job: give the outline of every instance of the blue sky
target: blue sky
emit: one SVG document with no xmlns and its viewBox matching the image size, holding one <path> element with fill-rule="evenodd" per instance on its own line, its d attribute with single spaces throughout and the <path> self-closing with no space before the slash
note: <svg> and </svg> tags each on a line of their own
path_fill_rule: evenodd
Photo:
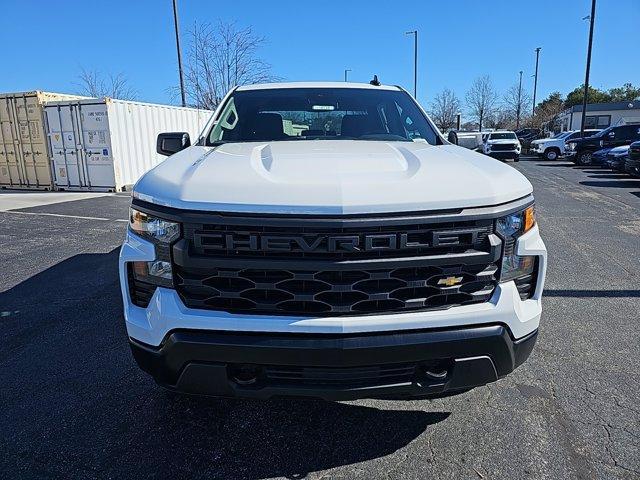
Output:
<svg viewBox="0 0 640 480">
<path fill-rule="evenodd" d="M 583 82 L 589 23 L 581 18 L 589 14 L 591 0 L 515 1 L 500 0 L 398 1 L 323 1 L 319 2 L 179 0 L 182 34 L 196 21 L 235 21 L 241 26 L 251 25 L 256 32 L 268 38 L 260 55 L 273 66 L 273 73 L 287 80 L 342 80 L 344 68 L 351 68 L 350 81 L 368 81 L 375 72 L 383 82 L 413 88 L 413 40 L 403 32 L 415 29 L 420 30 L 418 99 L 423 103 L 430 102 L 435 94 L 448 86 L 462 99 L 474 78 L 488 73 L 500 93 L 516 82 L 521 69 L 526 90 L 532 90 L 536 47 L 541 47 L 538 99 L 557 89 L 564 94 Z M 143 101 L 167 103 L 177 102 L 168 88 L 178 85 L 171 0 L 84 1 L 70 0 L 57 2 L 2 0 L 0 39 L 3 52 L 0 79 L 0 91 L 39 90 L 75 92 L 78 73 L 82 67 L 110 73 L 124 73 Z M 598 0 L 591 77 L 592 86 L 608 88 L 628 82 L 640 84 L 639 44 L 640 0 Z"/>
</svg>

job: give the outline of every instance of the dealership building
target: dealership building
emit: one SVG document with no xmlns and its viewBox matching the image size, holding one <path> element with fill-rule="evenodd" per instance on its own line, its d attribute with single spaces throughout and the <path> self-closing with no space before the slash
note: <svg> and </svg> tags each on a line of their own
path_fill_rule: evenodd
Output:
<svg viewBox="0 0 640 480">
<path fill-rule="evenodd" d="M 640 100 L 633 101 L 612 102 L 593 104 L 587 104 L 585 124 L 585 128 L 592 129 L 596 128 L 603 129 L 611 126 L 634 123 L 640 123 Z M 583 107 L 581 103 L 565 110 L 557 117 L 555 124 L 560 127 L 561 131 L 579 130 L 581 127 L 581 120 Z"/>
</svg>

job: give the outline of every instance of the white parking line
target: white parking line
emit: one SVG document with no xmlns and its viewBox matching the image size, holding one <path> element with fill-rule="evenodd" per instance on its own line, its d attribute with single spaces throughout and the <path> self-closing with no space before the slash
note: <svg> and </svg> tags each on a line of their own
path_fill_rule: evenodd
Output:
<svg viewBox="0 0 640 480">
<path fill-rule="evenodd" d="M 100 217 L 81 216 L 75 215 L 70 215 L 50 213 L 40 212 L 30 212 L 14 211 L 9 210 L 1 212 L 4 213 L 26 215 L 47 216 L 69 218 L 82 219 L 91 220 L 106 221 L 125 222 L 129 221 L 126 219 L 115 219 Z"/>
</svg>

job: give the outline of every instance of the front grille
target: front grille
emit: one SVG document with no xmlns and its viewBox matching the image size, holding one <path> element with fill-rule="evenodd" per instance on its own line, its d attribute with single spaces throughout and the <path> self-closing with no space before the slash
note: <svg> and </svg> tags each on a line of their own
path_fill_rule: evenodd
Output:
<svg viewBox="0 0 640 480">
<path fill-rule="evenodd" d="M 470 220 L 458 220 L 455 213 L 446 212 L 439 216 L 409 215 L 403 216 L 324 218 L 285 216 L 198 216 L 183 222 L 183 238 L 171 247 L 175 289 L 187 307 L 241 314 L 284 315 L 298 316 L 319 315 L 325 316 L 356 315 L 441 309 L 489 301 L 496 288 L 502 243 L 494 233 L 494 220 L 485 216 Z"/>
<path fill-rule="evenodd" d="M 492 144 L 491 146 L 491 150 L 494 151 L 511 151 L 516 150 L 516 144 Z"/>
<path fill-rule="evenodd" d="M 267 269 L 242 269 L 220 268 L 204 273 L 191 272 L 177 267 L 175 273 L 176 288 L 184 303 L 191 308 L 220 310 L 239 313 L 284 314 L 293 315 L 322 314 L 326 315 L 357 314 L 444 308 L 488 301 L 496 287 L 498 266 L 494 263 L 487 265 L 465 265 L 410 267 L 389 269 L 322 271 Z"/>
<path fill-rule="evenodd" d="M 292 386 L 313 387 L 353 388 L 375 386 L 395 385 L 403 383 L 411 383 L 416 375 L 417 363 L 403 363 L 357 367 L 343 367 L 339 368 L 323 367 L 304 367 L 273 365 L 264 367 L 264 377 L 270 384 Z"/>
</svg>

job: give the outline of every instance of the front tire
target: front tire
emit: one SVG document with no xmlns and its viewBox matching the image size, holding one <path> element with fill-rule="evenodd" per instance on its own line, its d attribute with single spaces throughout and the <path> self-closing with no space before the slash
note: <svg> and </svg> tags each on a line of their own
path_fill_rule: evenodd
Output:
<svg viewBox="0 0 640 480">
<path fill-rule="evenodd" d="M 557 150 L 552 148 L 545 150 L 544 155 L 545 160 L 552 161 L 558 160 L 557 159 L 559 155 Z"/>
<path fill-rule="evenodd" d="M 578 165 L 582 166 L 586 166 L 591 164 L 591 162 L 592 152 L 583 152 L 577 155 L 576 162 Z"/>
</svg>

